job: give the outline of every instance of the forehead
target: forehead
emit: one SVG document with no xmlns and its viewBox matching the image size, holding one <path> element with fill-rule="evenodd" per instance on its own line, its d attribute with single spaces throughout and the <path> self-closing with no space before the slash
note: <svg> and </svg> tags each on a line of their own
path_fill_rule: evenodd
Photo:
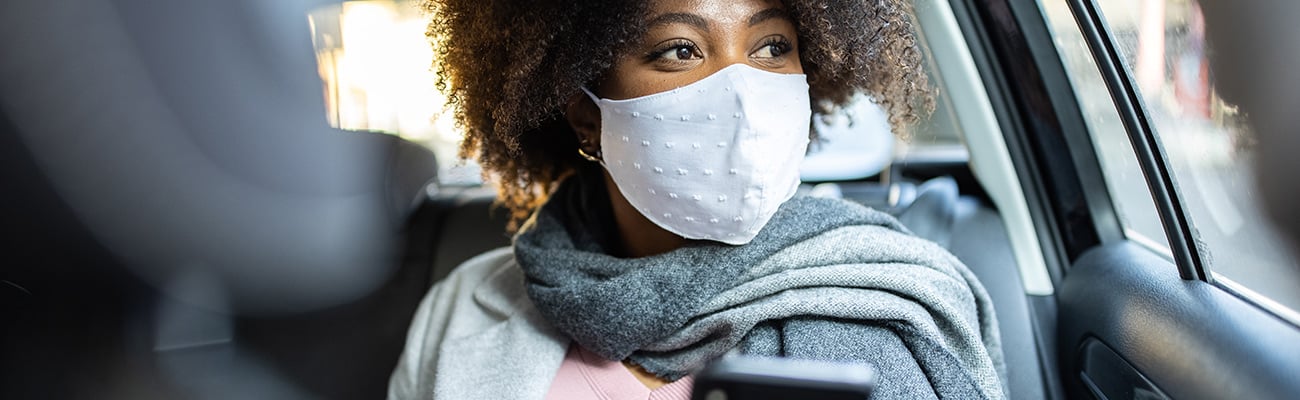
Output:
<svg viewBox="0 0 1300 400">
<path fill-rule="evenodd" d="M 706 20 L 727 24 L 734 23 L 743 23 L 756 13 L 773 8 L 784 10 L 784 6 L 780 0 L 650 0 L 648 10 L 649 18 L 653 19 L 660 15 L 676 13 L 699 15 Z"/>
</svg>

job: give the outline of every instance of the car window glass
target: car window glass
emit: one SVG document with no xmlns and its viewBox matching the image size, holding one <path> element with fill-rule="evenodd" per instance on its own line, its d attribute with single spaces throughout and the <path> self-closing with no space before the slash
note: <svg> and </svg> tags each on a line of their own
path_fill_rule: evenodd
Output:
<svg viewBox="0 0 1300 400">
<path fill-rule="evenodd" d="M 1166 256 L 1170 253 L 1167 237 L 1155 207 L 1154 201 L 1117 110 L 1097 66 L 1065 0 L 1040 0 L 1052 32 L 1054 43 L 1060 55 L 1080 107 L 1084 115 L 1116 214 L 1127 238 Z"/>
<path fill-rule="evenodd" d="M 340 129 L 376 131 L 397 135 L 432 148 L 439 162 L 439 184 L 480 184 L 478 168 L 470 163 L 455 162 L 461 135 L 449 113 L 444 112 L 445 97 L 436 88 L 436 76 L 432 71 L 433 50 L 424 36 L 427 23 L 414 1 L 349 1 L 325 5 L 310 12 L 308 16 L 317 57 L 329 122 Z"/>
<path fill-rule="evenodd" d="M 439 183 L 445 185 L 479 185 L 481 181 L 478 167 L 471 161 L 459 161 L 456 157 L 461 135 L 449 113 L 444 111 L 445 98 L 435 89 L 436 77 L 431 69 L 433 52 L 424 35 L 427 22 L 414 0 L 372 0 L 368 1 L 350 1 L 322 6 L 308 14 L 324 91 L 324 97 L 331 124 L 342 129 L 377 131 L 396 135 L 432 148 L 440 163 Z M 811 148 L 804 175 L 808 181 L 834 181 L 859 179 L 877 175 L 892 159 L 933 149 L 965 157 L 957 137 L 952 130 L 923 130 L 906 136 L 892 135 L 882 109 L 867 97 L 859 96 L 840 113 L 817 121 L 822 140 Z"/>
<path fill-rule="evenodd" d="M 1214 279 L 1259 296 L 1254 300 L 1278 303 L 1293 310 L 1300 309 L 1300 293 L 1292 289 L 1291 282 L 1300 281 L 1300 269 L 1261 210 L 1252 173 L 1254 134 L 1247 128 L 1245 118 L 1233 105 L 1226 103 L 1217 95 L 1208 62 L 1203 13 L 1195 0 L 1097 0 L 1097 4 L 1129 76 L 1134 79 L 1151 126 L 1166 155 L 1201 257 Z M 1078 32 L 1064 1 L 1041 0 L 1046 3 L 1058 3 L 1045 8 L 1057 35 L 1057 45 L 1074 80 L 1080 80 L 1097 74 L 1088 51 L 1082 40 L 1062 40 L 1065 25 Z M 1136 179 L 1143 179 L 1136 165 L 1119 165 L 1112 159 L 1119 146 L 1102 137 L 1113 133 L 1123 137 L 1123 128 L 1116 123 L 1108 125 L 1094 111 L 1087 111 L 1108 180 L 1125 180 L 1123 169 Z M 1114 104 L 1089 91 L 1105 92 L 1100 80 L 1090 83 L 1076 82 L 1076 90 L 1086 111 L 1092 102 Z M 1116 203 L 1130 202 L 1121 188 L 1110 185 Z"/>
</svg>

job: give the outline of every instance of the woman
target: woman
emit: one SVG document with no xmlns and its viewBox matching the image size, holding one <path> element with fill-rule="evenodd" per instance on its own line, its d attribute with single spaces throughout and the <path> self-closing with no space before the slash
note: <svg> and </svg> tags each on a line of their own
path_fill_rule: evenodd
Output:
<svg viewBox="0 0 1300 400">
<path fill-rule="evenodd" d="M 414 318 L 406 349 L 389 385 L 391 398 L 687 398 L 691 373 L 727 352 L 872 363 L 881 375 L 876 398 L 1002 398 L 1000 346 L 990 302 L 971 272 L 940 247 L 912 236 L 887 215 L 842 201 L 794 197 L 799 163 L 808 145 L 811 114 L 828 112 L 857 92 L 866 92 L 887 109 L 899 130 L 932 108 L 906 0 L 844 1 L 702 0 L 595 1 L 432 0 L 425 5 L 433 19 L 428 32 L 440 57 L 435 67 L 466 136 L 461 156 L 474 156 L 499 187 L 500 198 L 518 221 L 528 218 L 510 248 L 489 252 L 465 263 L 431 290 Z"/>
</svg>

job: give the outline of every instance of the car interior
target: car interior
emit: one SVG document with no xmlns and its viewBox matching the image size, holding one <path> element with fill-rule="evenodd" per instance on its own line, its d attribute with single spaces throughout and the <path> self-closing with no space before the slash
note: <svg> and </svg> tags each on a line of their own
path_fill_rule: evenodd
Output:
<svg viewBox="0 0 1300 400">
<path fill-rule="evenodd" d="M 492 187 L 444 180 L 439 167 L 453 163 L 420 144 L 386 133 L 343 129 L 327 125 L 306 14 L 329 1 L 192 1 L 96 0 L 19 5 L 0 19 L 0 156 L 0 230 L 6 257 L 0 292 L 6 317 L 0 360 L 3 398 L 382 398 L 416 307 L 428 289 L 468 258 L 511 243 L 507 211 L 496 206 Z M 916 0 L 915 11 L 939 105 L 914 136 L 952 135 L 960 146 L 903 151 L 877 172 L 841 180 L 805 180 L 801 194 L 844 198 L 891 213 L 915 234 L 942 244 L 975 272 L 994 302 L 1006 359 L 1008 397 L 1015 399 L 1116 398 L 1294 398 L 1300 395 L 1300 320 L 1227 288 L 1208 275 L 1187 221 L 1177 215 L 1177 194 L 1158 147 L 1134 145 L 1152 185 L 1165 226 L 1169 255 L 1127 237 L 1108 192 L 1083 112 L 1038 0 Z M 1115 94 L 1133 90 L 1109 41 L 1095 5 L 1086 0 L 1065 0 L 1098 59 L 1098 69 Z M 1142 102 L 1113 94 L 1122 120 L 1141 121 Z M 1152 134 L 1136 121 L 1125 127 L 1137 143 Z"/>
</svg>

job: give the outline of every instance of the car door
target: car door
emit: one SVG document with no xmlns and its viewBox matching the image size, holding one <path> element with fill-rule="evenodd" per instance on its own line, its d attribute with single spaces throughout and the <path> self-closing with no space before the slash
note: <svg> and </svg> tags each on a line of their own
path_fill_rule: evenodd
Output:
<svg viewBox="0 0 1300 400">
<path fill-rule="evenodd" d="M 1055 304 L 1037 317 L 1054 339 L 1060 387 L 1069 398 L 1300 398 L 1300 382 L 1293 378 L 1300 363 L 1299 271 L 1295 258 L 1257 209 L 1250 172 L 1251 136 L 1244 115 L 1217 96 L 1208 66 L 1203 13 L 1195 0 L 953 0 L 1002 125 L 1052 278 Z"/>
</svg>

